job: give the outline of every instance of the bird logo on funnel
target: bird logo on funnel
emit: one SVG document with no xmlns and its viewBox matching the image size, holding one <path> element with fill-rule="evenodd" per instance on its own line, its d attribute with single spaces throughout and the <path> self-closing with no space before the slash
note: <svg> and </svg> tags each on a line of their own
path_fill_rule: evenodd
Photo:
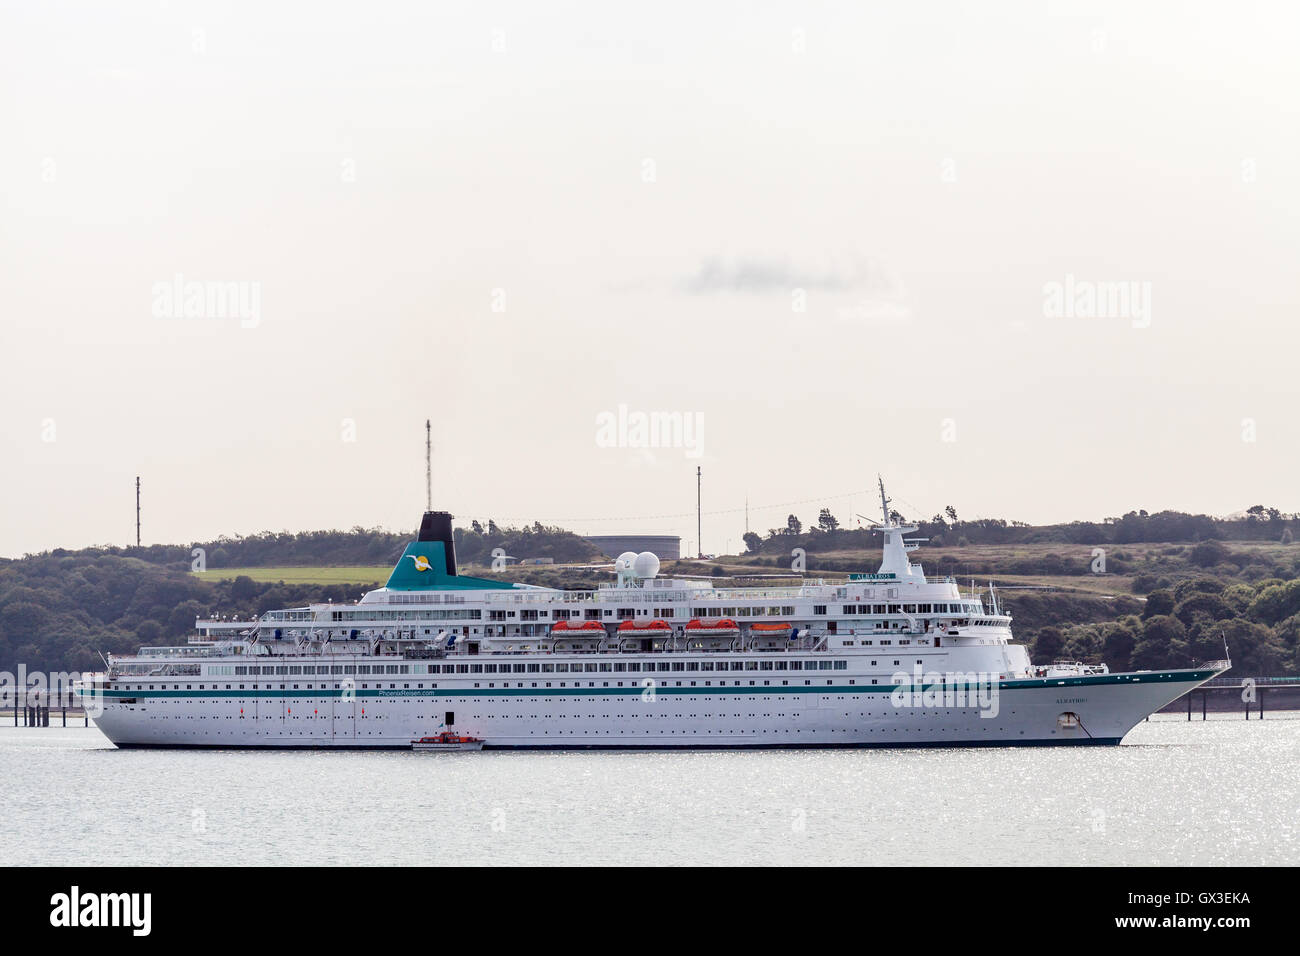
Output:
<svg viewBox="0 0 1300 956">
<path fill-rule="evenodd" d="M 414 563 L 416 570 L 422 572 L 430 570 L 431 566 L 427 557 L 423 555 L 407 555 Z"/>
</svg>

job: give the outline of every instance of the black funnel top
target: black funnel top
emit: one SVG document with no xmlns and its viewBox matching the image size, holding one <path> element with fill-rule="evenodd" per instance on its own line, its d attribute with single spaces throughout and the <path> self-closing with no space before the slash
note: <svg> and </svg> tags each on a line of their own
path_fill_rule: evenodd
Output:
<svg viewBox="0 0 1300 956">
<path fill-rule="evenodd" d="M 446 573 L 450 576 L 457 576 L 451 514 L 444 511 L 429 511 L 424 513 L 418 535 L 417 540 L 421 542 L 442 542 L 446 563 Z"/>
</svg>

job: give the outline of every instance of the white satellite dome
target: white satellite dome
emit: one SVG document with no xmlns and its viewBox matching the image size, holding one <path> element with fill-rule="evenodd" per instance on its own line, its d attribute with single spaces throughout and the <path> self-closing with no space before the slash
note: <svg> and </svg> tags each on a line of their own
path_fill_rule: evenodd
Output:
<svg viewBox="0 0 1300 956">
<path fill-rule="evenodd" d="M 631 571 L 638 556 L 635 552 L 628 551 L 621 554 L 615 561 L 615 570 L 621 572 Z"/>
<path fill-rule="evenodd" d="M 636 577 L 644 579 L 656 577 L 660 569 L 660 560 L 654 553 L 646 551 L 634 556 L 633 570 Z"/>
</svg>

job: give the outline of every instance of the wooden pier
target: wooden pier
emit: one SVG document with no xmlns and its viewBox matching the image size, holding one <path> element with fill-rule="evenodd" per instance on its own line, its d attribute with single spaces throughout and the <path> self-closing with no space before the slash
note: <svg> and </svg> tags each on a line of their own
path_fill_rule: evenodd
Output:
<svg viewBox="0 0 1300 956">
<path fill-rule="evenodd" d="M 1290 677 L 1217 677 L 1185 694 L 1187 719 L 1192 721 L 1195 698 L 1199 695 L 1201 719 L 1206 720 L 1212 698 L 1216 706 L 1212 708 L 1217 712 L 1236 710 L 1231 701 L 1234 694 L 1240 700 L 1245 719 L 1251 719 L 1252 704 L 1257 710 L 1257 719 L 1263 720 L 1266 712 L 1265 697 L 1273 693 L 1285 701 L 1300 703 L 1300 678 Z M 1180 700 L 1165 706 L 1164 711 L 1179 709 Z"/>
<path fill-rule="evenodd" d="M 70 714 L 74 721 L 80 716 L 84 726 L 88 726 L 89 720 L 88 714 L 76 701 L 72 691 L 59 691 L 54 693 L 31 691 L 19 693 L 16 701 L 7 705 L 9 710 L 0 710 L 0 722 L 12 721 L 14 727 L 51 727 L 52 711 L 55 722 L 53 726 L 67 727 Z"/>
</svg>

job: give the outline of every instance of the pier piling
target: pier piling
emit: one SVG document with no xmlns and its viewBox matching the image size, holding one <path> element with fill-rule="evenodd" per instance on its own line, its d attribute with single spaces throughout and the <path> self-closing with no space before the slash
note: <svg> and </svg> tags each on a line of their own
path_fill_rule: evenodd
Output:
<svg viewBox="0 0 1300 956">
<path fill-rule="evenodd" d="M 67 691 L 66 696 L 60 688 L 57 699 L 52 695 L 43 697 L 39 692 L 17 693 L 7 706 L 11 706 L 12 712 L 13 726 L 34 727 L 68 726 L 68 713 L 71 708 L 75 719 L 78 704 L 71 690 Z M 82 706 L 83 726 L 89 727 L 89 712 Z"/>
</svg>

